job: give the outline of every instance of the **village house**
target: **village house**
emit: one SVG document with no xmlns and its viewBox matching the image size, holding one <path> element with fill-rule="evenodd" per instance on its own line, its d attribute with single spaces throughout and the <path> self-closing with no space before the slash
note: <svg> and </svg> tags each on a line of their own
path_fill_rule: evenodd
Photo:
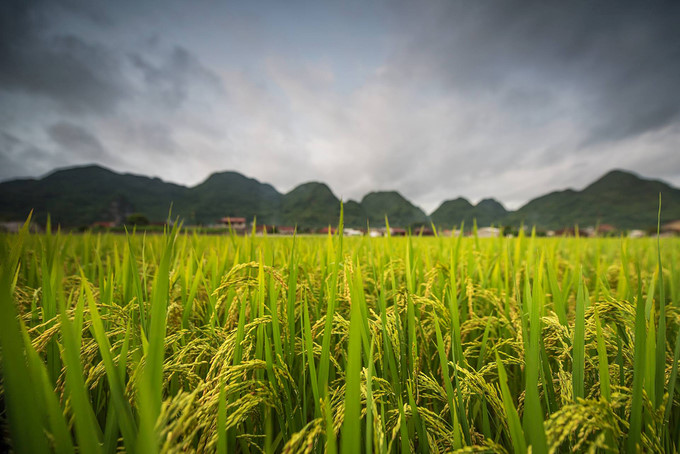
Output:
<svg viewBox="0 0 680 454">
<path fill-rule="evenodd" d="M 394 227 L 390 228 L 390 235 L 393 236 L 406 236 L 407 232 L 406 229 L 402 228 L 401 228 Z"/>
<path fill-rule="evenodd" d="M 229 228 L 230 228 L 236 232 L 240 233 L 244 233 L 246 229 L 246 218 L 242 217 L 224 217 L 220 219 L 220 224 Z"/>
<path fill-rule="evenodd" d="M 577 232 L 576 228 L 572 227 L 564 227 L 566 228 L 559 229 L 555 231 L 555 236 L 562 236 L 569 237 L 576 236 L 576 232 Z"/>
<path fill-rule="evenodd" d="M 18 233 L 24 225 L 24 221 L 5 221 L 0 223 L 0 232 L 14 233 Z M 35 233 L 43 231 L 36 223 L 31 222 L 29 226 L 29 231 Z"/>
<path fill-rule="evenodd" d="M 596 232 L 594 227 L 590 226 L 584 228 L 579 230 L 579 235 L 582 237 L 592 237 L 596 236 Z"/>
<path fill-rule="evenodd" d="M 277 233 L 283 235 L 294 235 L 296 230 L 296 228 L 295 227 L 287 226 L 278 226 L 277 229 Z"/>
<path fill-rule="evenodd" d="M 272 234 L 276 232 L 276 226 L 272 225 L 262 225 L 256 224 L 255 228 L 256 234 L 260 235 L 267 234 Z"/>
<path fill-rule="evenodd" d="M 663 233 L 669 235 L 680 235 L 680 220 L 676 220 L 665 224 L 661 226 L 661 233 Z"/>
<path fill-rule="evenodd" d="M 370 238 L 381 237 L 384 235 L 384 232 L 380 229 L 375 228 L 371 228 L 368 233 Z"/>
<path fill-rule="evenodd" d="M 423 227 L 425 226 L 421 226 L 416 228 L 415 228 L 412 233 L 415 236 L 434 236 L 434 232 L 431 228 Z"/>
<path fill-rule="evenodd" d="M 617 229 L 616 227 L 610 224 L 601 224 L 597 226 L 596 231 L 597 234 L 606 236 L 607 235 L 611 235 L 616 233 Z"/>
<path fill-rule="evenodd" d="M 581 232 L 581 236 L 595 237 L 598 236 L 610 236 L 616 233 L 616 227 L 610 224 L 600 224 L 595 227 L 587 227 Z"/>
<path fill-rule="evenodd" d="M 637 229 L 633 229 L 628 232 L 628 237 L 631 238 L 642 238 L 646 236 L 646 234 L 644 230 Z"/>
<path fill-rule="evenodd" d="M 493 238 L 498 237 L 501 235 L 501 231 L 499 228 L 491 227 L 483 227 L 477 229 L 477 237 L 480 238 Z"/>
</svg>

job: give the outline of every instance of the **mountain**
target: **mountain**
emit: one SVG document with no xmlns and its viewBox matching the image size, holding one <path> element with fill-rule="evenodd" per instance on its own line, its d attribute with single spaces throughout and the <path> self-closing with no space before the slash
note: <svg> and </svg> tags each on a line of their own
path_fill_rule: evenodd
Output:
<svg viewBox="0 0 680 454">
<path fill-rule="evenodd" d="M 401 226 L 406 227 L 419 224 L 429 225 L 429 218 L 421 209 L 415 206 L 396 191 L 384 191 L 382 192 L 371 192 L 362 198 L 361 205 L 368 216 L 368 220 L 371 226 L 385 226 L 385 217 L 387 216 L 390 226 Z"/>
<path fill-rule="evenodd" d="M 347 202 L 343 202 L 343 207 L 344 225 L 351 227 L 362 228 L 366 228 L 368 216 L 364 208 L 360 203 L 353 200 L 348 200 Z"/>
<path fill-rule="evenodd" d="M 479 226 L 483 226 L 498 225 L 507 216 L 508 212 L 502 204 L 494 199 L 487 198 L 480 201 L 475 207 L 475 217 Z"/>
<path fill-rule="evenodd" d="M 431 215 L 432 222 L 439 227 L 448 228 L 459 227 L 462 221 L 468 227 L 472 226 L 475 218 L 478 226 L 500 225 L 508 213 L 500 203 L 493 199 L 484 199 L 474 206 L 465 198 L 459 198 L 452 200 L 448 200 L 442 203 Z"/>
<path fill-rule="evenodd" d="M 161 181 L 160 179 L 128 174 L 120 174 L 98 166 L 80 167 L 58 170 L 41 179 L 24 179 L 0 183 L 0 218 L 7 220 L 25 219 L 30 211 L 34 210 L 36 222 L 45 223 L 48 211 L 54 223 L 69 226 L 87 225 L 97 220 L 105 219 L 118 221 L 135 211 L 142 212 L 150 218 L 160 220 L 166 217 L 171 202 L 181 197 L 186 191 L 185 187 Z"/>
<path fill-rule="evenodd" d="M 258 224 L 295 225 L 302 229 L 317 228 L 338 224 L 340 202 L 327 185 L 319 182 L 312 182 L 299 185 L 287 194 L 281 194 L 273 186 L 231 171 L 212 174 L 203 182 L 193 187 L 187 187 L 144 176 L 118 173 L 96 165 L 58 169 L 41 179 L 21 179 L 0 183 L 0 220 L 23 220 L 34 209 L 34 220 L 44 225 L 49 211 L 53 223 L 68 227 L 86 226 L 98 221 L 122 222 L 131 213 L 141 213 L 153 222 L 165 221 L 172 205 L 172 218 L 179 217 L 187 224 L 211 224 L 226 216 L 246 217 L 250 223 L 256 217 Z M 369 217 L 362 203 L 350 200 L 344 204 L 345 225 L 349 227 L 366 227 Z M 390 213 L 397 215 L 405 209 L 409 211 L 415 207 L 399 195 L 394 201 L 389 201 Z M 395 217 L 396 225 L 400 225 L 400 218 Z M 383 225 L 383 214 L 379 214 L 380 221 Z"/>
<path fill-rule="evenodd" d="M 317 182 L 310 182 L 298 186 L 288 193 L 283 196 L 281 215 L 284 224 L 291 225 L 297 225 L 303 227 L 323 227 L 331 225 L 337 225 L 339 221 L 339 210 L 340 202 L 327 185 Z"/>
<path fill-rule="evenodd" d="M 584 226 L 600 224 L 610 224 L 620 229 L 641 228 L 655 226 L 657 221 L 659 193 L 662 197 L 661 223 L 680 218 L 680 190 L 661 181 L 642 178 L 632 173 L 614 169 L 581 191 L 569 190 L 554 192 L 532 200 L 515 212 L 510 214 L 505 220 L 507 224 L 516 225 L 523 223 L 527 225 L 536 225 L 548 228 L 557 228 L 576 225 Z"/>
<path fill-rule="evenodd" d="M 211 224 L 226 216 L 246 217 L 249 222 L 256 216 L 258 224 L 296 225 L 301 229 L 318 228 L 338 224 L 340 202 L 328 186 L 320 182 L 305 183 L 284 194 L 279 193 L 273 186 L 234 172 L 214 173 L 203 182 L 193 187 L 187 187 L 144 176 L 118 173 L 99 166 L 92 165 L 57 170 L 40 179 L 20 179 L 0 183 L 0 220 L 23 220 L 33 209 L 35 221 L 44 225 L 49 211 L 53 223 L 68 227 L 86 226 L 96 221 L 122 221 L 131 213 L 141 213 L 153 222 L 166 220 L 171 205 L 173 218 L 178 215 L 187 224 Z M 439 227 L 452 228 L 463 222 L 470 227 L 476 218 L 478 226 L 497 225 L 535 225 L 540 228 L 553 229 L 578 225 L 583 227 L 606 223 L 621 229 L 646 228 L 656 225 L 659 192 L 662 194 L 662 223 L 680 218 L 680 190 L 662 181 L 647 179 L 626 171 L 613 170 L 580 191 L 570 189 L 550 193 L 532 200 L 515 212 L 507 212 L 500 202 L 487 198 L 474 205 L 463 198 L 445 201 L 431 215 L 432 222 Z M 431 218 L 396 191 L 370 192 L 359 202 L 351 200 L 344 203 L 344 219 L 346 227 L 384 226 L 387 215 L 391 226 L 402 227 L 429 225 Z"/>
<path fill-rule="evenodd" d="M 466 226 L 470 226 L 473 217 L 474 207 L 467 199 L 460 197 L 456 199 L 444 201 L 431 215 L 432 222 L 439 227 L 450 228 L 458 226 L 464 221 Z"/>
<path fill-rule="evenodd" d="M 304 228 L 315 228 L 338 225 L 339 219 L 339 212 L 340 200 L 335 196 L 327 185 L 317 182 L 310 182 L 299 186 L 283 196 L 281 207 L 281 218 L 284 224 L 292 225 L 296 224 Z M 384 216 L 388 215 L 391 225 L 408 227 L 414 224 L 427 223 L 427 217 L 423 211 L 412 204 L 397 192 L 378 192 L 368 194 L 360 203 L 352 200 L 343 203 L 344 219 L 344 225 L 348 227 L 364 228 L 368 225 L 375 226 L 384 226 Z"/>
<path fill-rule="evenodd" d="M 176 209 L 172 209 L 190 224 L 200 223 L 205 224 L 212 223 L 221 218 L 227 216 L 245 217 L 251 221 L 256 215 L 258 224 L 280 224 L 280 210 L 283 202 L 281 194 L 272 186 L 244 176 L 236 172 L 221 172 L 212 174 L 202 183 L 186 190 L 184 196 L 176 200 Z"/>
</svg>

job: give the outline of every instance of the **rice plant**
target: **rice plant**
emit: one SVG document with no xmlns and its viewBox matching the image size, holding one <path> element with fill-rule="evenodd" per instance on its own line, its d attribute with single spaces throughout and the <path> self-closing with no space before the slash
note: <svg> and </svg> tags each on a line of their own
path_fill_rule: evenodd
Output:
<svg viewBox="0 0 680 454">
<path fill-rule="evenodd" d="M 57 232 L 0 236 L 1 449 L 20 453 L 211 452 L 227 453 L 486 452 L 676 452 L 680 446 L 680 397 L 676 396 L 680 347 L 680 313 L 678 309 L 680 240 L 674 239 L 623 239 L 543 238 L 521 234 L 516 238 L 413 237 L 343 238 L 341 229 L 324 237 L 198 236 L 174 227 L 159 235 L 73 234 Z"/>
</svg>

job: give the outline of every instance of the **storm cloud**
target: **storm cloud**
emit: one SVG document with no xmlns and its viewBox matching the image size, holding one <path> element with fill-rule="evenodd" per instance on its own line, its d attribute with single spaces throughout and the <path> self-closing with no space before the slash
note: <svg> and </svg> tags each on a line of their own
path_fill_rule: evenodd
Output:
<svg viewBox="0 0 680 454">
<path fill-rule="evenodd" d="M 81 157 L 95 162 L 102 159 L 107 153 L 100 141 L 91 133 L 85 129 L 75 124 L 64 122 L 59 122 L 49 127 L 48 134 L 63 152 L 67 154 L 74 154 L 78 157 Z"/>
<path fill-rule="evenodd" d="M 566 93 L 579 104 L 581 126 L 587 128 L 589 142 L 620 139 L 663 127 L 677 120 L 680 109 L 680 92 L 677 87 L 680 76 L 680 33 L 678 29 L 680 5 L 670 2 L 571 2 L 567 5 L 559 2 L 520 2 L 448 2 L 433 5 L 416 23 L 406 20 L 402 24 L 413 36 L 397 53 L 396 69 L 410 67 L 413 73 L 406 72 L 404 77 L 427 78 L 449 89 L 482 95 L 490 92 L 508 108 L 521 113 L 541 107 L 532 104 L 537 94 L 546 111 L 557 104 L 544 95 Z"/>
<path fill-rule="evenodd" d="M 51 30 L 50 15 L 54 13 L 52 5 L 18 0 L 9 0 L 0 6 L 0 70 L 0 86 L 3 91 L 22 91 L 29 95 L 46 97 L 55 102 L 56 106 L 72 114 L 94 113 L 98 114 L 110 112 L 128 93 L 129 88 L 122 77 L 116 56 L 104 46 L 85 40 L 68 30 Z"/>
<path fill-rule="evenodd" d="M 311 179 L 325 181 L 342 198 L 361 198 L 367 191 L 395 189 L 430 212 L 443 200 L 463 196 L 475 201 L 492 195 L 513 208 L 546 191 L 583 186 L 612 168 L 623 168 L 680 185 L 680 89 L 680 5 L 674 2 L 604 2 L 448 1 L 321 4 L 317 2 L 234 2 L 226 6 L 211 2 L 149 1 L 137 2 L 9 1 L 0 4 L 0 179 L 40 175 L 54 167 L 96 162 L 119 170 L 152 175 L 183 184 L 195 184 L 214 171 L 234 170 L 270 183 L 283 192 Z"/>
</svg>

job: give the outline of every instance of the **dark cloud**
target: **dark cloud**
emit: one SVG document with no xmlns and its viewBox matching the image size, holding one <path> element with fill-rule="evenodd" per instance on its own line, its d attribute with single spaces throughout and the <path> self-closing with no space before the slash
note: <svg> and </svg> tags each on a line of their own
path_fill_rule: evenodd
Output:
<svg viewBox="0 0 680 454">
<path fill-rule="evenodd" d="M 98 1 L 86 0 L 57 0 L 60 6 L 69 12 L 87 19 L 97 26 L 100 27 L 111 27 L 115 25 L 115 22 L 112 18 L 101 6 Z"/>
<path fill-rule="evenodd" d="M 421 13 L 400 16 L 400 23 L 409 37 L 395 54 L 397 77 L 438 83 L 446 89 L 467 92 L 471 96 L 501 96 L 514 89 L 567 93 L 579 104 L 582 127 L 590 131 L 587 143 L 621 139 L 663 127 L 677 120 L 680 112 L 680 91 L 676 89 L 680 74 L 680 2 L 635 2 L 610 0 L 595 2 L 578 1 L 564 2 L 507 1 L 501 2 L 429 2 Z M 505 99 L 504 108 L 523 114 L 527 111 L 522 103 L 511 97 Z M 531 109 L 552 116 L 562 114 L 551 102 Z"/>
<path fill-rule="evenodd" d="M 81 126 L 66 122 L 60 122 L 50 126 L 47 132 L 51 139 L 63 150 L 67 153 L 77 156 L 82 159 L 91 160 L 94 162 L 100 161 L 107 156 L 107 152 L 99 140 L 91 133 Z"/>
<path fill-rule="evenodd" d="M 33 176 L 45 173 L 54 168 L 55 162 L 46 151 L 26 142 L 11 134 L 4 131 L 0 131 L 0 180 L 4 180 L 19 177 Z"/>
<path fill-rule="evenodd" d="M 149 92 L 155 93 L 166 107 L 177 108 L 185 101 L 191 88 L 200 85 L 204 85 L 217 92 L 222 92 L 221 80 L 214 73 L 202 65 L 198 58 L 182 46 L 176 46 L 157 64 L 139 53 L 131 53 L 129 57 L 133 65 L 142 72 Z M 151 46 L 156 47 L 153 41 Z"/>
<path fill-rule="evenodd" d="M 117 135 L 127 137 L 126 142 L 142 150 L 149 150 L 148 153 L 153 161 L 159 157 L 180 159 L 182 148 L 173 137 L 173 129 L 167 125 L 143 120 L 136 122 L 127 122 L 121 125 L 121 129 L 116 131 Z"/>
<path fill-rule="evenodd" d="M 112 111 L 121 100 L 128 96 L 130 88 L 122 74 L 118 58 L 105 46 L 85 40 L 79 36 L 64 30 L 53 33 L 48 25 L 53 26 L 48 17 L 59 6 L 43 2 L 9 0 L 0 3 L 0 90 L 19 91 L 48 98 L 56 102 L 61 108 L 73 113 L 106 113 Z"/>
</svg>

